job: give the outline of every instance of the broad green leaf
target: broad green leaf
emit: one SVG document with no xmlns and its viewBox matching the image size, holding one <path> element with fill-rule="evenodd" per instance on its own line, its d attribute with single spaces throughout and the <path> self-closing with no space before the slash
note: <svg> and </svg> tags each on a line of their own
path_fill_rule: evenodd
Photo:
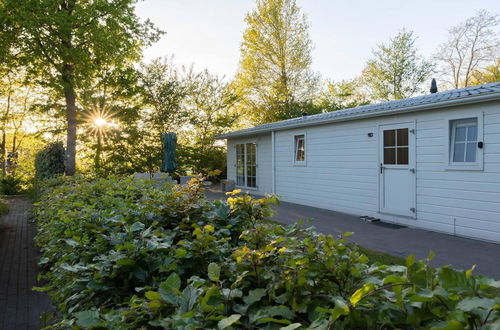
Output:
<svg viewBox="0 0 500 330">
<path fill-rule="evenodd" d="M 235 323 L 238 322 L 241 317 L 241 315 L 239 314 L 232 314 L 232 315 L 219 321 L 218 324 L 218 328 L 222 330 L 223 329 L 225 329 Z"/>
<path fill-rule="evenodd" d="M 159 300 L 161 298 L 160 293 L 153 291 L 147 291 L 145 294 L 146 298 L 149 300 Z"/>
<path fill-rule="evenodd" d="M 181 280 L 178 274 L 174 272 L 169 275 L 169 277 L 161 284 L 163 284 L 171 288 L 178 289 L 180 289 L 181 284 Z"/>
<path fill-rule="evenodd" d="M 334 321 L 338 319 L 341 315 L 348 315 L 350 310 L 347 304 L 342 297 L 334 297 L 333 300 L 334 300 L 335 306 L 332 312 L 332 318 Z"/>
<path fill-rule="evenodd" d="M 368 284 L 364 284 L 361 288 L 354 292 L 354 294 L 350 297 L 350 301 L 353 306 L 356 306 L 359 302 L 364 296 L 375 288 L 375 285 L 372 283 L 366 283 Z"/>
<path fill-rule="evenodd" d="M 75 315 L 77 319 L 77 324 L 82 327 L 87 328 L 99 325 L 101 322 L 99 318 L 99 312 L 95 310 L 89 310 L 87 311 L 86 311 L 75 313 Z"/>
<path fill-rule="evenodd" d="M 260 299 L 266 295 L 266 290 L 262 288 L 257 289 L 251 290 L 247 296 L 243 298 L 244 302 L 248 305 L 250 305 L 260 300 Z"/>
<path fill-rule="evenodd" d="M 184 249 L 183 248 L 179 248 L 175 250 L 176 254 L 176 257 L 182 258 L 187 256 L 188 252 Z"/>
<path fill-rule="evenodd" d="M 300 323 L 294 323 L 287 326 L 279 328 L 281 329 L 279 330 L 294 330 L 301 327 L 303 325 Z"/>
<path fill-rule="evenodd" d="M 479 308 L 485 309 L 488 310 L 492 309 L 495 304 L 495 302 L 493 299 L 474 297 L 470 298 L 466 298 L 461 301 L 457 304 L 456 308 L 462 310 L 466 312 L 469 312 L 474 309 Z"/>
<path fill-rule="evenodd" d="M 130 227 L 130 231 L 133 232 L 143 230 L 145 227 L 144 223 L 140 222 L 136 222 Z"/>
<path fill-rule="evenodd" d="M 152 309 L 156 309 L 161 307 L 161 302 L 158 300 L 153 300 L 149 302 L 148 303 L 148 307 Z"/>
<path fill-rule="evenodd" d="M 159 287 L 159 292 L 162 300 L 168 303 L 173 305 L 177 305 L 179 301 L 179 293 L 180 295 L 179 289 L 181 284 L 181 280 L 179 276 L 175 273 L 171 273 L 167 280 L 161 283 Z"/>
<path fill-rule="evenodd" d="M 208 267 L 208 276 L 210 280 L 215 281 L 219 281 L 220 275 L 220 270 L 221 272 L 219 265 L 215 263 L 210 263 Z"/>
</svg>

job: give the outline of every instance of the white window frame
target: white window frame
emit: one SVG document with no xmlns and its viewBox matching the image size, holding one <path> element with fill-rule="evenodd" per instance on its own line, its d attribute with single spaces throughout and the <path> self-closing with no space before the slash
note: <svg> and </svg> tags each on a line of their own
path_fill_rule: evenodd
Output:
<svg viewBox="0 0 500 330">
<path fill-rule="evenodd" d="M 235 163 L 236 171 L 235 182 L 235 187 L 240 188 L 247 190 L 258 190 L 259 185 L 258 164 L 258 143 L 254 140 L 250 141 L 239 142 L 235 143 L 234 147 L 235 153 Z M 255 187 L 248 187 L 248 175 L 247 173 L 248 169 L 247 163 L 248 151 L 247 144 L 255 144 L 255 183 Z M 243 156 L 244 160 L 243 165 L 244 163 L 244 185 L 238 185 L 237 180 L 238 173 L 237 170 L 237 145 L 244 145 L 243 152 L 244 150 Z"/>
<path fill-rule="evenodd" d="M 446 117 L 445 122 L 446 127 L 445 144 L 445 170 L 472 171 L 482 171 L 484 168 L 484 134 L 483 130 L 484 124 L 484 116 L 483 112 L 475 112 L 466 111 L 454 114 Z M 477 119 L 477 142 L 483 142 L 483 148 L 476 148 L 476 162 L 453 162 L 455 138 L 455 129 L 457 125 L 464 124 L 473 121 Z"/>
<path fill-rule="evenodd" d="M 293 162 L 294 166 L 306 166 L 307 164 L 307 149 L 308 151 L 306 134 L 305 132 L 303 133 L 297 133 L 293 135 Z M 297 138 L 301 136 L 303 136 L 304 146 L 304 160 L 302 161 L 297 160 L 297 146 L 298 148 Z"/>
</svg>

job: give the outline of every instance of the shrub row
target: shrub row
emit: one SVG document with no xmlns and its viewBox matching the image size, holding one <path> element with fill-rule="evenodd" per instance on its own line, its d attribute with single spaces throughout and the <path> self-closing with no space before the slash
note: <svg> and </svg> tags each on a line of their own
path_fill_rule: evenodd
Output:
<svg viewBox="0 0 500 330">
<path fill-rule="evenodd" d="M 43 278 L 48 285 L 37 289 L 49 293 L 58 312 L 51 326 L 55 328 L 108 328 L 227 329 L 234 328 L 257 329 L 408 329 L 423 328 L 446 329 L 493 329 L 500 324 L 500 282 L 489 278 L 472 276 L 471 271 L 456 271 L 447 267 L 435 269 L 428 266 L 429 259 L 416 262 L 411 255 L 404 266 L 369 264 L 367 257 L 346 243 L 345 239 L 319 234 L 310 229 L 302 229 L 300 225 L 282 226 L 267 221 L 272 213 L 269 203 L 278 202 L 273 198 L 253 199 L 249 196 L 233 194 L 225 201 L 209 201 L 204 198 L 200 184 L 196 180 L 185 186 L 156 188 L 130 179 L 114 179 L 86 181 L 74 179 L 46 191 L 36 208 L 39 232 L 36 240 L 43 253 L 40 263 Z"/>
</svg>

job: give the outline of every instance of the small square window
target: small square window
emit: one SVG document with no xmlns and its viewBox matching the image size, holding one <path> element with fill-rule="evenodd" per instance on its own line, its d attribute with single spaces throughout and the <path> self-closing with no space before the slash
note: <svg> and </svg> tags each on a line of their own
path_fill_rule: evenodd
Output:
<svg viewBox="0 0 500 330">
<path fill-rule="evenodd" d="M 396 129 L 384 130 L 384 136 L 383 140 L 384 146 L 384 164 L 389 165 L 408 165 L 409 160 L 408 135 L 408 127 L 403 129 Z"/>
<path fill-rule="evenodd" d="M 294 139 L 295 141 L 295 154 L 294 161 L 300 163 L 305 162 L 305 135 L 295 135 Z"/>
<path fill-rule="evenodd" d="M 476 163 L 477 159 L 478 139 L 478 121 L 476 117 L 471 119 L 457 120 L 452 120 L 450 123 L 450 157 L 451 163 L 460 163 L 464 164 L 471 163 Z"/>
</svg>

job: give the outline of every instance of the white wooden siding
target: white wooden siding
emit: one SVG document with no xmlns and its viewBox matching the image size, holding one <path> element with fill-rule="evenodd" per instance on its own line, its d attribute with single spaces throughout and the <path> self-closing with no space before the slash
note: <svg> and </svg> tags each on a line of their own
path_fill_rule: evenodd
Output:
<svg viewBox="0 0 500 330">
<path fill-rule="evenodd" d="M 234 139 L 228 140 L 227 147 L 227 167 L 228 179 L 234 180 L 236 183 L 236 144 L 245 143 L 256 143 L 257 159 L 257 189 L 247 188 L 249 189 L 242 188 L 240 189 L 247 190 L 254 194 L 263 195 L 272 191 L 272 172 L 271 168 L 272 156 L 271 152 L 272 148 L 271 133 L 242 139 Z"/>
<path fill-rule="evenodd" d="M 453 234 L 500 242 L 500 101 L 486 103 L 376 118 L 330 124 L 275 132 L 275 176 L 276 192 L 283 200 L 358 215 L 375 216 L 387 221 Z M 416 122 L 416 219 L 380 214 L 378 203 L 378 126 L 411 121 Z M 451 115 L 473 113 L 484 112 L 484 169 L 480 171 L 446 169 L 446 118 Z M 258 137 L 258 153 L 259 193 L 270 192 L 272 187 L 271 138 L 271 134 Z M 294 135 L 307 133 L 306 152 L 307 166 L 295 166 L 293 161 L 294 149 Z M 235 139 L 228 142 L 228 176 L 235 180 L 234 155 Z M 367 133 L 374 133 L 370 138 Z"/>
</svg>

